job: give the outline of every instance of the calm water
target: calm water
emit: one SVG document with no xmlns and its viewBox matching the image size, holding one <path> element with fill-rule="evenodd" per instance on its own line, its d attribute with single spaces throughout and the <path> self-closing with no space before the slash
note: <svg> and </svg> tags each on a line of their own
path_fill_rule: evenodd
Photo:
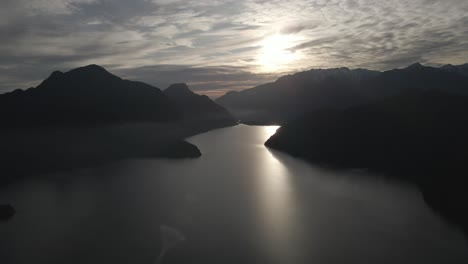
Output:
<svg viewBox="0 0 468 264">
<path fill-rule="evenodd" d="M 280 153 L 268 150 L 262 144 L 274 131 L 274 127 L 252 127 L 242 125 L 205 133 L 188 139 L 202 150 L 203 157 L 192 160 L 143 160 L 127 161 L 92 169 L 84 169 L 64 174 L 52 174 L 46 179 L 19 183 L 0 192 L 0 202 L 9 202 L 16 206 L 17 214 L 10 222 L 0 224 L 0 263 L 214 263 L 218 264 L 231 263 L 283 263 L 287 264 L 302 263 L 468 263 L 468 244 L 455 228 L 448 225 L 426 207 L 418 191 L 413 187 L 356 171 L 326 171 Z M 160 254 L 164 246 L 166 254 Z"/>
</svg>

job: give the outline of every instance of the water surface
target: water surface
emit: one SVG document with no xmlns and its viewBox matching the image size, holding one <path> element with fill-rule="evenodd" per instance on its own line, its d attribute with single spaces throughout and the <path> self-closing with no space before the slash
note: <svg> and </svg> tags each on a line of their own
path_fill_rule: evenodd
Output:
<svg viewBox="0 0 468 264">
<path fill-rule="evenodd" d="M 204 155 L 200 159 L 176 160 L 132 160 L 107 165 L 102 167 L 48 175 L 44 178 L 17 183 L 0 192 L 0 202 L 10 202 L 16 207 L 17 215 L 9 222 L 0 224 L 0 263 L 149 263 L 267 263 L 276 264 L 315 263 L 319 264 L 338 263 L 468 263 L 468 244 L 456 228 L 449 225 L 427 207 L 417 189 L 410 185 L 384 179 L 378 176 L 357 171 L 334 171 L 321 169 L 284 154 L 269 150 L 262 145 L 276 127 L 240 126 L 216 130 L 190 138 L 189 141 L 198 146 Z M 163 244 L 172 246 L 160 257 Z"/>
</svg>

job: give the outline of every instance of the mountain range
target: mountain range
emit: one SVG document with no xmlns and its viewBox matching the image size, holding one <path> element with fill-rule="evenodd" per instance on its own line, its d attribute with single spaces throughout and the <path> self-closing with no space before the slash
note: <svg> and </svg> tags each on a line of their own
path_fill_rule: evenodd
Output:
<svg viewBox="0 0 468 264">
<path fill-rule="evenodd" d="M 98 65 L 88 65 L 64 73 L 55 71 L 37 87 L 24 90 L 17 90 L 0 96 L 0 165 L 2 172 L 0 183 L 15 178 L 20 175 L 99 165 L 103 163 L 128 158 L 162 157 L 175 158 L 189 158 L 198 157 L 202 154 L 197 147 L 185 141 L 184 138 L 208 130 L 238 124 L 228 111 L 205 96 L 195 94 L 184 84 L 176 84 L 163 91 L 158 88 L 141 82 L 125 80 L 114 75 Z"/>
<path fill-rule="evenodd" d="M 417 63 L 402 69 L 397 69 L 381 72 L 362 69 L 351 70 L 347 68 L 321 69 L 315 69 L 281 77 L 274 82 L 265 84 L 249 89 L 238 92 L 229 92 L 215 101 L 225 107 L 244 123 L 265 124 L 282 124 L 303 113 L 325 108 L 335 108 L 342 109 L 352 106 L 370 102 L 406 92 L 432 90 L 460 94 L 468 94 L 467 64 L 457 66 L 447 65 L 440 68 L 428 67 Z"/>
<path fill-rule="evenodd" d="M 55 125 L 81 125 L 130 122 L 152 122 L 165 123 L 178 122 L 187 117 L 185 113 L 196 113 L 188 118 L 208 119 L 215 115 L 220 119 L 233 120 L 232 116 L 224 109 L 206 97 L 197 95 L 190 91 L 186 85 L 183 94 L 173 88 L 180 85 L 170 86 L 165 93 L 157 88 L 141 82 L 125 80 L 113 75 L 98 65 L 90 65 L 65 72 L 55 71 L 37 87 L 24 90 L 16 90 L 10 93 L 0 95 L 0 126 L 7 128 Z"/>
<path fill-rule="evenodd" d="M 236 107 L 268 113 L 251 122 L 279 122 L 283 126 L 264 144 L 271 148 L 282 151 L 322 166 L 345 169 L 365 169 L 378 172 L 389 177 L 412 182 L 420 188 L 427 203 L 441 213 L 460 225 L 468 235 L 468 206 L 465 202 L 468 198 L 466 194 L 468 166 L 468 85 L 467 64 L 458 66 L 444 66 L 440 68 L 426 67 L 419 64 L 414 64 L 406 68 L 382 72 L 346 69 L 314 70 L 284 77 L 273 83 L 251 89 L 244 92 L 229 94 L 217 101 L 232 108 Z M 238 105 L 249 93 L 254 98 L 245 105 Z M 267 103 L 259 98 L 268 97 Z"/>
</svg>

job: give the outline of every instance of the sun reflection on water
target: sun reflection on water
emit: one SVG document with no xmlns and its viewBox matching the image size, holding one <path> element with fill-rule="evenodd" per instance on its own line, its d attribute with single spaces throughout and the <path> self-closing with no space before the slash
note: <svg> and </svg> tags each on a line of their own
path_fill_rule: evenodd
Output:
<svg viewBox="0 0 468 264">
<path fill-rule="evenodd" d="M 264 245 L 272 258 L 270 263 L 296 263 L 297 252 L 295 231 L 297 227 L 297 222 L 294 189 L 291 185 L 291 176 L 288 168 L 267 149 L 265 147 L 265 151 L 261 151 L 257 160 L 256 181 L 258 217 L 259 221 L 259 229 L 262 233 L 260 235 Z M 266 140 L 275 133 L 279 126 L 265 126 L 263 132 Z"/>
<path fill-rule="evenodd" d="M 267 137 L 266 139 L 270 138 L 271 136 L 275 134 L 277 130 L 280 126 L 265 126 L 264 129 L 266 130 L 264 130 Z"/>
</svg>

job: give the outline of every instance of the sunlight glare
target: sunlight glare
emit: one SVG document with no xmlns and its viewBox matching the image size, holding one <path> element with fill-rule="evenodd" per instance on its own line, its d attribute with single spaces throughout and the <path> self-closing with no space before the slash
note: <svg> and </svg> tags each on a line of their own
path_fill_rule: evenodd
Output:
<svg viewBox="0 0 468 264">
<path fill-rule="evenodd" d="M 281 70 L 287 69 L 289 64 L 299 59 L 300 56 L 298 52 L 290 50 L 297 42 L 297 38 L 293 35 L 283 35 L 277 34 L 272 36 L 265 38 L 261 43 L 262 48 L 260 52 L 257 57 L 257 62 L 261 67 L 262 71 L 269 72 L 273 72 Z"/>
<path fill-rule="evenodd" d="M 276 133 L 277 129 L 281 126 L 266 126 L 264 127 L 265 131 L 266 136 L 267 134 L 267 139 L 269 138 Z"/>
</svg>

